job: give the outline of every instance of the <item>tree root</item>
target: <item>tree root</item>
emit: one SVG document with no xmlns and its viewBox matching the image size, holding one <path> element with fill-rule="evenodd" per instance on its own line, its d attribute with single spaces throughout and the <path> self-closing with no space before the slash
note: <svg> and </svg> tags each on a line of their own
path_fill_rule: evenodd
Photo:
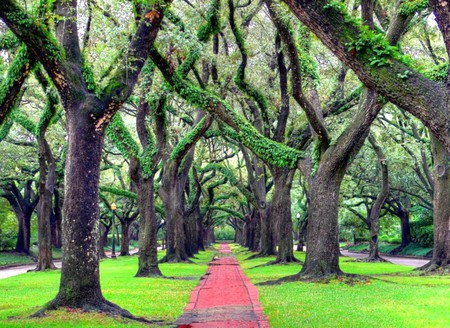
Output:
<svg viewBox="0 0 450 328">
<path fill-rule="evenodd" d="M 415 269 L 415 270 L 420 271 L 421 271 L 425 274 L 450 274 L 450 259 L 446 259 L 442 260 L 432 260 L 423 266 Z"/>
<path fill-rule="evenodd" d="M 274 256 L 275 255 L 276 257 L 276 254 L 272 254 L 264 252 L 259 252 L 261 253 L 254 254 L 249 257 L 246 259 L 244 260 L 251 260 L 264 257 Z"/>
<path fill-rule="evenodd" d="M 91 312 L 103 313 L 104 314 L 115 318 L 119 317 L 147 324 L 167 325 L 168 323 L 161 320 L 149 320 L 143 317 L 134 316 L 128 311 L 122 308 L 115 304 L 104 299 L 100 301 L 85 301 L 76 305 L 76 306 L 64 304 L 64 302 L 57 298 L 47 304 L 46 306 L 30 316 L 30 318 L 41 318 L 46 316 L 48 311 L 51 311 L 64 308 L 69 311 L 73 311 L 73 309 L 88 313 Z"/>
<path fill-rule="evenodd" d="M 365 284 L 369 282 L 369 277 L 353 274 L 347 274 L 343 273 L 337 274 L 328 274 L 324 275 L 318 274 L 310 275 L 312 274 L 303 274 L 299 273 L 294 275 L 284 277 L 277 280 L 266 281 L 264 282 L 258 283 L 255 285 L 264 286 L 269 286 L 292 282 L 306 282 L 327 284 L 334 280 L 344 283 L 348 285 L 352 286 L 356 284 Z"/>
<path fill-rule="evenodd" d="M 256 268 L 269 266 L 276 265 L 288 265 L 294 263 L 303 264 L 304 262 L 295 258 L 291 261 L 275 260 L 267 262 L 267 263 L 254 266 L 249 269 L 254 269 Z"/>
<path fill-rule="evenodd" d="M 361 259 L 357 259 L 358 262 L 362 262 L 377 263 L 391 263 L 391 262 L 379 256 L 370 257 L 369 255 L 369 257 Z"/>
<path fill-rule="evenodd" d="M 52 263 L 51 267 L 47 268 L 43 268 L 38 265 L 37 267 L 33 269 L 27 270 L 27 272 L 37 272 L 51 270 L 57 270 L 58 268 Z"/>
<path fill-rule="evenodd" d="M 159 268 L 154 268 L 156 269 L 148 270 L 140 270 L 136 273 L 135 277 L 139 278 L 143 277 L 142 278 L 148 277 L 149 278 L 154 278 L 163 277 L 163 275 Z"/>
<path fill-rule="evenodd" d="M 194 263 L 193 261 L 188 258 L 185 259 L 175 255 L 167 256 L 166 254 L 160 261 L 159 259 L 159 263 Z"/>
</svg>

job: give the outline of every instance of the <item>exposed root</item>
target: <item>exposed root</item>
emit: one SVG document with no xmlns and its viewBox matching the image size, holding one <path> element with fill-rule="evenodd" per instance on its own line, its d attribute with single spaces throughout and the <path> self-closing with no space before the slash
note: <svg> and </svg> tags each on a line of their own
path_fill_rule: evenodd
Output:
<svg viewBox="0 0 450 328">
<path fill-rule="evenodd" d="M 343 274 L 345 273 L 335 274 L 320 275 L 318 274 L 314 275 L 304 274 L 299 273 L 294 275 L 288 276 L 275 280 L 258 283 L 255 285 L 268 286 L 277 285 L 285 283 L 294 282 L 303 282 L 318 283 L 327 284 L 334 280 L 344 283 L 348 285 L 352 286 L 356 284 L 365 284 L 369 282 L 369 277 L 352 274 Z"/>
<path fill-rule="evenodd" d="M 38 264 L 36 268 L 28 270 L 27 272 L 35 272 L 51 270 L 57 270 L 57 268 L 54 264 L 53 261 L 50 266 L 51 267 L 44 268 Z"/>
<path fill-rule="evenodd" d="M 261 253 L 254 254 L 249 257 L 246 259 L 244 260 L 249 260 L 265 257 L 273 256 L 275 255 L 276 257 L 276 253 L 272 254 L 267 252 L 259 252 Z"/>
<path fill-rule="evenodd" d="M 257 265 L 253 267 L 249 268 L 251 269 L 255 269 L 256 268 L 269 266 L 276 265 L 288 265 L 294 263 L 303 264 L 304 262 L 295 258 L 291 261 L 275 260 L 274 260 L 264 264 Z"/>
<path fill-rule="evenodd" d="M 361 259 L 357 259 L 358 262 L 362 262 L 379 263 L 385 262 L 386 263 L 391 263 L 391 262 L 379 256 L 369 256 L 369 257 Z"/>
<path fill-rule="evenodd" d="M 101 301 L 93 301 L 91 302 L 85 301 L 75 306 L 68 306 L 63 303 L 60 299 L 57 298 L 47 304 L 46 306 L 30 316 L 30 318 L 41 318 L 46 316 L 48 311 L 56 310 L 63 308 L 67 309 L 68 311 L 72 311 L 77 309 L 87 313 L 92 312 L 96 312 L 104 314 L 115 318 L 119 317 L 147 324 L 167 325 L 168 323 L 161 320 L 149 320 L 145 318 L 132 315 L 130 312 L 122 308 L 115 304 L 104 299 Z"/>
<path fill-rule="evenodd" d="M 445 259 L 443 260 L 432 260 L 423 266 L 416 269 L 416 270 L 421 271 L 425 274 L 441 274 L 443 275 L 450 274 L 450 259 Z"/>
<path fill-rule="evenodd" d="M 146 278 L 144 277 L 153 278 L 163 277 L 163 275 L 159 268 L 154 268 L 150 270 L 140 270 L 136 273 L 135 277 L 139 278 L 141 277 Z"/>
<path fill-rule="evenodd" d="M 194 263 L 193 261 L 188 258 L 182 258 L 176 255 L 166 255 L 158 262 L 161 263 Z"/>
</svg>

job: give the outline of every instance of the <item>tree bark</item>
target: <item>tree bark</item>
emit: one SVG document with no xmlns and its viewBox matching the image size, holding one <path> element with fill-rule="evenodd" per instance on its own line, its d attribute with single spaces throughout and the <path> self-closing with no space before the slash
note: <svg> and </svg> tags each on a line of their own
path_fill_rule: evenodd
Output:
<svg viewBox="0 0 450 328">
<path fill-rule="evenodd" d="M 104 298 L 101 292 L 99 274 L 99 256 L 98 247 L 99 221 L 98 192 L 100 172 L 100 164 L 103 141 L 103 133 L 96 132 L 95 122 L 88 113 L 91 106 L 99 106 L 96 102 L 90 103 L 89 98 L 67 112 L 68 144 L 68 149 L 65 173 L 66 173 L 64 212 L 62 228 L 63 234 L 63 262 L 59 293 L 47 306 L 47 309 L 55 309 L 62 306 L 87 309 L 95 309 L 107 312 L 112 312 L 126 316 L 130 316 L 130 314 Z"/>
<path fill-rule="evenodd" d="M 274 263 L 281 263 L 283 264 L 297 261 L 294 256 L 293 249 L 293 229 L 291 207 L 291 196 L 290 194 L 295 170 L 287 168 L 274 168 L 272 170 L 275 188 L 270 208 L 270 212 L 271 220 L 277 222 L 278 246 L 277 257 Z"/>
<path fill-rule="evenodd" d="M 62 233 L 61 229 L 62 219 L 62 213 L 61 209 L 62 199 L 61 199 L 59 190 L 55 187 L 54 196 L 54 214 L 52 222 L 52 236 L 53 246 L 57 248 L 61 248 L 62 246 Z"/>
<path fill-rule="evenodd" d="M 443 144 L 431 133 L 432 152 L 434 163 L 434 178 L 435 184 L 433 202 L 434 241 L 433 256 L 431 261 L 420 269 L 430 272 L 437 271 L 448 271 L 450 264 L 450 171 L 450 153 L 445 148 Z"/>
<path fill-rule="evenodd" d="M 154 176 L 150 176 L 148 179 L 144 179 L 141 172 L 141 176 L 137 185 L 138 189 L 138 201 L 139 211 L 141 218 L 139 237 L 139 261 L 138 272 L 136 273 L 136 277 L 162 276 L 158 263 L 157 245 L 157 232 L 158 228 L 154 200 Z"/>
<path fill-rule="evenodd" d="M 129 247 L 130 249 L 130 230 L 131 222 L 125 218 L 121 223 L 122 236 L 120 256 L 129 256 L 130 254 Z"/>
<path fill-rule="evenodd" d="M 377 156 L 380 167 L 381 167 L 382 181 L 381 189 L 370 211 L 368 220 L 370 227 L 370 247 L 369 256 L 364 260 L 371 262 L 386 261 L 380 257 L 379 252 L 379 247 L 378 238 L 380 222 L 380 215 L 381 209 L 389 193 L 388 169 L 385 157 L 383 152 L 381 148 L 378 144 L 375 138 L 371 134 L 368 139 L 374 150 Z"/>
<path fill-rule="evenodd" d="M 50 147 L 45 139 L 45 128 L 40 133 L 38 140 L 39 148 L 40 179 L 39 186 L 38 220 L 38 262 L 35 271 L 40 271 L 50 269 L 56 269 L 52 259 L 52 240 L 50 219 L 52 211 L 52 202 L 56 178 L 56 163 L 53 157 Z"/>
</svg>

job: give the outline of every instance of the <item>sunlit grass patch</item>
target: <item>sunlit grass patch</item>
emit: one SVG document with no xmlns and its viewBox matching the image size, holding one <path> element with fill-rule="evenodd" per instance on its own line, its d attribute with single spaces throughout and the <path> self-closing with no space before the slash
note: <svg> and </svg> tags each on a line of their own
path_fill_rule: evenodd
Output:
<svg viewBox="0 0 450 328">
<path fill-rule="evenodd" d="M 341 258 L 341 268 L 344 272 L 362 275 L 369 275 L 368 281 L 350 285 L 334 280 L 328 283 L 296 282 L 270 286 L 257 286 L 264 311 L 269 320 L 271 327 L 287 328 L 292 327 L 415 327 L 447 327 L 450 320 L 450 312 L 448 308 L 450 297 L 450 276 L 419 276 L 409 267 L 387 263 L 373 263 L 357 262 L 347 258 Z M 301 265 L 297 264 L 268 266 L 259 266 L 275 258 L 271 257 L 245 260 L 252 254 L 238 246 L 232 246 L 245 272 L 253 283 L 279 279 L 284 276 L 296 274 L 300 271 Z M 294 252 L 297 258 L 304 260 L 304 253 Z"/>
<path fill-rule="evenodd" d="M 101 262 L 101 282 L 103 293 L 107 299 L 125 308 L 135 315 L 144 317 L 150 320 L 164 320 L 168 323 L 173 323 L 182 312 L 188 301 L 191 291 L 198 283 L 199 278 L 206 272 L 207 265 L 216 251 L 212 249 L 205 252 L 201 252 L 192 263 L 164 264 L 160 265 L 161 271 L 167 276 L 175 277 L 180 279 L 152 278 L 134 278 L 137 268 L 137 256 L 125 257 L 120 257 L 116 260 L 107 259 Z M 48 317 L 37 319 L 29 319 L 28 316 L 36 311 L 57 294 L 60 276 L 60 271 L 49 271 L 45 272 L 32 272 L 14 277 L 0 280 L 0 327 L 116 327 L 120 326 L 133 327 L 147 326 L 142 324 L 121 319 L 115 319 L 96 313 L 67 312 L 67 310 L 51 311 Z"/>
</svg>

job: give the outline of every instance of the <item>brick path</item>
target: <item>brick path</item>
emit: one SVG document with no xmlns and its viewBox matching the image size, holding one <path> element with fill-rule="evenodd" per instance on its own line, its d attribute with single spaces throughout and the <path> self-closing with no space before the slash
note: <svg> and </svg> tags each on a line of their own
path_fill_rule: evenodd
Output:
<svg viewBox="0 0 450 328">
<path fill-rule="evenodd" d="M 220 244 L 219 257 L 215 258 L 210 264 L 208 271 L 202 279 L 197 287 L 193 290 L 189 303 L 185 309 L 184 313 L 177 321 L 178 328 L 252 328 L 256 327 L 265 328 L 269 327 L 267 319 L 263 314 L 261 305 L 258 299 L 258 292 L 256 288 L 245 275 L 242 269 L 233 255 L 228 244 Z"/>
</svg>

